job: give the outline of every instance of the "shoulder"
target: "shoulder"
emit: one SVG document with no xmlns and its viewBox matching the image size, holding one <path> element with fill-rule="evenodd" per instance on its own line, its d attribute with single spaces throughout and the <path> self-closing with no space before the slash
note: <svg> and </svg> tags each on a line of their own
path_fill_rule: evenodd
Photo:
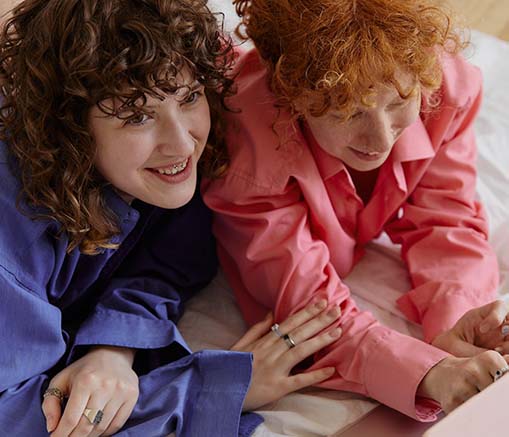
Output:
<svg viewBox="0 0 509 437">
<path fill-rule="evenodd" d="M 460 108 L 464 107 L 479 97 L 482 89 L 482 76 L 479 68 L 471 64 L 460 54 L 456 55 L 444 54 L 441 62 L 443 78 L 441 87 L 442 99 L 444 105 Z"/>
<path fill-rule="evenodd" d="M 16 280 L 32 290 L 38 287 L 42 280 L 42 276 L 46 276 L 44 265 L 48 266 L 52 265 L 53 249 L 52 241 L 56 232 L 56 227 L 46 220 L 33 220 L 29 215 L 22 212 L 18 209 L 17 200 L 21 187 L 18 179 L 13 172 L 6 151 L 6 145 L 0 141 L 0 178 L 2 185 L 0 192 L 0 265 L 5 273 L 13 276 Z"/>
<path fill-rule="evenodd" d="M 227 179 L 235 179 L 236 183 L 263 190 L 280 190 L 285 186 L 290 178 L 300 171 L 302 164 L 310 153 L 296 121 L 285 107 L 278 106 L 276 98 L 270 89 L 268 73 L 256 50 L 251 50 L 240 55 L 236 63 L 235 74 L 236 94 L 228 100 L 228 106 L 231 110 L 227 115 L 227 132 L 226 139 L 230 157 L 230 166 L 226 176 Z"/>
</svg>

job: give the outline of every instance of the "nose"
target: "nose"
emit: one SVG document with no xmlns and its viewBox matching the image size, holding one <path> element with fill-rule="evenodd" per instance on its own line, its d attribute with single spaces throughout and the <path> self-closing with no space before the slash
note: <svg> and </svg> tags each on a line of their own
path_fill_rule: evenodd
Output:
<svg viewBox="0 0 509 437">
<path fill-rule="evenodd" d="M 381 113 L 374 116 L 370 121 L 370 126 L 368 130 L 369 134 L 368 140 L 373 151 L 382 152 L 386 152 L 391 149 L 395 141 L 395 137 L 391 121 L 390 120 L 386 113 Z"/>
<path fill-rule="evenodd" d="M 157 142 L 158 146 L 157 146 L 161 153 L 167 156 L 178 156 L 187 157 L 193 153 L 195 146 L 195 140 L 192 135 L 190 127 L 184 117 L 178 116 L 181 114 L 166 114 L 163 118 L 163 122 L 159 124 L 159 128 Z"/>
</svg>

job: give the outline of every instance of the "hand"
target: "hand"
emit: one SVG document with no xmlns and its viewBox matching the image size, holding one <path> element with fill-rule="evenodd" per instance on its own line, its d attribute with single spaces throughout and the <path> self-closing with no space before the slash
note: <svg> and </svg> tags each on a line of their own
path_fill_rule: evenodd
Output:
<svg viewBox="0 0 509 437">
<path fill-rule="evenodd" d="M 336 370 L 332 367 L 326 368 L 296 375 L 291 375 L 292 368 L 308 357 L 337 340 L 342 332 L 340 328 L 335 328 L 319 333 L 339 319 L 341 312 L 340 308 L 336 306 L 327 309 L 327 302 L 323 299 L 311 304 L 302 310 L 291 316 L 280 324 L 279 329 L 282 334 L 289 334 L 295 343 L 296 347 L 290 348 L 285 341 L 269 329 L 274 320 L 270 314 L 261 322 L 255 325 L 233 346 L 231 350 L 249 352 L 253 353 L 253 367 L 251 384 L 243 405 L 243 411 L 253 410 L 299 389 L 319 383 L 331 377 Z"/>
<path fill-rule="evenodd" d="M 496 349 L 501 353 L 509 353 L 509 342 L 506 342 L 501 330 L 507 314 L 507 308 L 503 301 L 498 300 L 485 305 L 471 310 L 464 314 L 458 322 L 449 330 L 437 336 L 432 342 L 433 345 L 458 357 L 469 357 L 477 355 L 489 349 Z"/>
<path fill-rule="evenodd" d="M 89 353 L 60 372 L 50 382 L 49 387 L 57 387 L 64 393 L 68 393 L 68 400 L 62 416 L 60 400 L 54 396 L 47 396 L 44 400 L 42 406 L 47 425 L 48 432 L 52 432 L 51 437 L 67 437 L 111 435 L 118 431 L 124 424 L 130 415 L 138 398 L 138 377 L 132 369 L 132 365 L 134 358 L 134 351 L 129 349 L 105 346 L 92 349 Z M 83 414 L 85 408 L 98 409 L 103 410 L 103 418 L 99 424 L 93 425 Z"/>
<path fill-rule="evenodd" d="M 439 402 L 443 410 L 448 413 L 476 394 L 484 389 L 493 382 L 496 371 L 507 366 L 509 360 L 509 356 L 503 356 L 494 351 L 486 351 L 474 357 L 468 358 L 447 357 L 441 361 L 428 371 L 418 388 L 417 395 L 429 398 Z"/>
</svg>

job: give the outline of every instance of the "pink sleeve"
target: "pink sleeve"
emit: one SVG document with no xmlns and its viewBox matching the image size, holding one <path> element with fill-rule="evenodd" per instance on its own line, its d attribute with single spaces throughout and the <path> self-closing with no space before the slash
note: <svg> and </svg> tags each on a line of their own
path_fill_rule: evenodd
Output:
<svg viewBox="0 0 509 437">
<path fill-rule="evenodd" d="M 477 90 L 463 107 L 457 109 L 448 127 L 444 132 L 442 142 L 426 172 L 404 206 L 402 217 L 387 226 L 386 230 L 393 241 L 402 244 L 402 255 L 408 266 L 414 288 L 399 299 L 398 305 L 409 319 L 423 325 L 425 340 L 430 342 L 440 333 L 450 328 L 466 311 L 494 300 L 498 284 L 498 266 L 496 257 L 487 240 L 488 227 L 482 207 L 476 200 L 475 186 L 476 182 L 476 151 L 473 122 L 480 105 L 481 95 L 479 84 Z M 441 129 L 431 126 L 430 136 Z M 477 81 L 477 77 L 470 77 L 471 82 Z"/>
<path fill-rule="evenodd" d="M 314 237 L 308 222 L 308 210 L 296 181 L 290 182 L 284 192 L 270 195 L 243 176 L 230 171 L 227 177 L 205 187 L 205 201 L 216 212 L 215 231 L 219 244 L 219 253 L 223 267 L 236 293 L 242 310 L 248 322 L 253 323 L 261 318 L 268 308 L 275 309 L 276 320 L 281 320 L 304 306 L 317 296 L 324 296 L 332 303 L 339 303 L 343 309 L 339 323 L 343 330 L 343 335 L 335 344 L 315 357 L 314 369 L 331 365 L 336 367 L 338 373 L 323 385 L 332 389 L 353 391 L 369 396 L 418 420 L 434 420 L 439 409 L 435 404 L 424 399 L 416 399 L 416 391 L 419 383 L 429 369 L 448 354 L 421 341 L 401 334 L 382 326 L 368 312 L 360 312 L 351 297 L 348 289 L 341 281 L 329 260 L 329 252 L 325 243 Z"/>
</svg>

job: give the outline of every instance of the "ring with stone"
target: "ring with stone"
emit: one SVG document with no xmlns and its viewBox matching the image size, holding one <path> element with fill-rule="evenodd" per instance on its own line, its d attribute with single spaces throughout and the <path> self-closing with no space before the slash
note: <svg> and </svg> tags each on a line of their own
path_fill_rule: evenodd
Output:
<svg viewBox="0 0 509 437">
<path fill-rule="evenodd" d="M 505 373 L 509 372 L 509 366 L 508 366 L 501 368 L 496 371 L 494 376 L 493 378 L 494 382 L 501 378 Z"/>
<path fill-rule="evenodd" d="M 276 323 L 272 325 L 270 329 L 271 329 L 271 331 L 275 333 L 279 338 L 283 338 L 284 336 L 279 329 L 279 324 Z"/>
<path fill-rule="evenodd" d="M 88 420 L 92 425 L 97 425 L 102 421 L 103 415 L 103 411 L 99 409 L 92 409 L 86 408 L 83 412 L 83 414 Z"/>
</svg>

